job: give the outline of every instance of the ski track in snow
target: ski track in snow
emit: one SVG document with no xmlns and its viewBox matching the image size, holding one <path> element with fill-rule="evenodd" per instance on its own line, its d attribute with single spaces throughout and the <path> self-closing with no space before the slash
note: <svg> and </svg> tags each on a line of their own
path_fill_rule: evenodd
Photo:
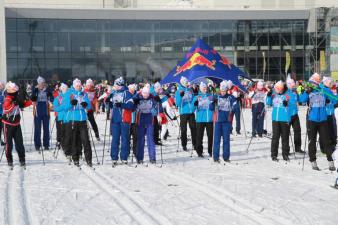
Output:
<svg viewBox="0 0 338 225">
<path fill-rule="evenodd" d="M 25 187 L 24 189 L 25 175 L 23 169 L 17 166 L 13 170 L 8 172 L 7 183 L 5 190 L 6 196 L 5 195 L 4 218 L 4 225 L 16 225 L 18 224 L 23 225 L 30 225 L 32 220 L 32 216 L 30 215 L 31 211 L 27 207 L 26 196 Z"/>
<path fill-rule="evenodd" d="M 128 215 L 134 219 L 138 224 L 143 225 L 161 224 L 165 225 L 169 225 L 172 223 L 168 219 L 160 215 L 156 212 L 145 206 L 142 200 L 137 199 L 126 192 L 120 187 L 111 180 L 100 173 L 89 169 L 84 166 L 83 170 L 87 177 L 93 182 L 102 190 L 106 193 L 118 203 L 120 207 L 124 209 Z M 112 187 L 113 188 L 119 191 L 117 192 L 112 191 Z"/>
</svg>

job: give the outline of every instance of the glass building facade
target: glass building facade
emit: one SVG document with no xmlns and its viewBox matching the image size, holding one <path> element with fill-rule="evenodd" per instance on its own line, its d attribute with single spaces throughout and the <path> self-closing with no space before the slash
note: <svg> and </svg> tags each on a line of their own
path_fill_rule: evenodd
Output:
<svg viewBox="0 0 338 225">
<path fill-rule="evenodd" d="M 277 20 L 233 21 L 229 20 L 219 21 L 206 20 L 200 21 L 195 21 L 111 20 L 79 20 L 6 18 L 7 70 L 8 80 L 34 80 L 40 75 L 50 80 L 67 80 L 77 77 L 83 79 L 90 78 L 98 80 L 111 80 L 122 75 L 129 81 L 151 81 L 163 77 L 170 71 L 189 49 L 197 38 L 201 38 L 244 70 L 253 78 L 278 79 L 285 74 L 285 56 L 288 51 L 291 56 L 291 64 L 289 72 L 296 74 L 297 78 L 302 78 L 311 72 L 310 51 L 311 53 L 310 37 L 307 31 L 307 20 Z"/>
</svg>

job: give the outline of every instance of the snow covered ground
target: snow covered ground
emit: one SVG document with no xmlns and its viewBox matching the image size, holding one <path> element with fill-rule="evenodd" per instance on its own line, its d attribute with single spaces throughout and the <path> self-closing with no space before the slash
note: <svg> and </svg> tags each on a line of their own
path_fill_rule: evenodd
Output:
<svg viewBox="0 0 338 225">
<path fill-rule="evenodd" d="M 163 148 L 164 164 L 162 168 L 155 166 L 144 167 L 118 166 L 112 169 L 110 158 L 105 156 L 104 165 L 95 165 L 95 171 L 83 165 L 81 170 L 69 165 L 62 153 L 54 160 L 52 151 L 45 152 L 46 166 L 42 166 L 42 157 L 31 146 L 32 121 L 31 110 L 25 110 L 23 124 L 27 163 L 27 170 L 22 170 L 18 165 L 16 152 L 14 152 L 15 166 L 14 171 L 9 171 L 4 158 L 0 165 L 0 224 L 22 225 L 27 224 L 68 224 L 180 224 L 184 225 L 201 224 L 315 224 L 338 225 L 338 191 L 330 187 L 338 174 L 329 172 L 325 156 L 318 152 L 318 164 L 322 171 L 312 171 L 306 156 L 304 172 L 302 169 L 302 155 L 291 156 L 291 162 L 287 165 L 281 160 L 278 164 L 270 160 L 270 138 L 253 139 L 248 155 L 246 149 L 250 139 L 245 137 L 243 129 L 241 136 L 234 136 L 231 145 L 231 164 L 224 165 L 214 164 L 210 160 L 197 158 L 195 152 L 191 159 L 190 153 L 177 151 L 177 143 L 178 127 L 170 126 L 170 137 Z M 251 131 L 251 112 L 247 108 L 244 112 L 246 130 Z M 305 138 L 305 107 L 300 110 L 303 142 Z M 104 134 L 104 114 L 97 117 L 101 134 Z M 101 162 L 103 141 L 95 142 L 96 149 Z M 270 114 L 268 120 L 268 131 L 271 131 Z M 158 146 L 158 162 L 160 158 L 160 150 Z M 96 162 L 95 153 L 92 162 Z M 204 144 L 206 154 L 206 144 Z"/>
</svg>

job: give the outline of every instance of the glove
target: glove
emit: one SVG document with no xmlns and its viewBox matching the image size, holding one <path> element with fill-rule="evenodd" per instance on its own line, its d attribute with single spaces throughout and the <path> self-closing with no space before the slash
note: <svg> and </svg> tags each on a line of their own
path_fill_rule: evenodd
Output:
<svg viewBox="0 0 338 225">
<path fill-rule="evenodd" d="M 71 105 L 75 106 L 75 104 L 76 106 L 78 102 L 77 99 L 72 99 L 71 101 Z"/>
<path fill-rule="evenodd" d="M 267 96 L 269 96 L 269 98 L 272 94 L 272 90 L 270 90 L 267 92 Z"/>
<path fill-rule="evenodd" d="M 217 104 L 218 100 L 219 99 L 215 98 L 213 100 L 213 104 Z"/>
<path fill-rule="evenodd" d="M 305 90 L 303 88 L 301 91 L 301 94 L 303 94 Z"/>
<path fill-rule="evenodd" d="M 325 101 L 326 104 L 330 104 L 330 99 L 327 98 Z"/>
<path fill-rule="evenodd" d="M 172 120 L 177 120 L 177 117 L 175 115 Z"/>
<path fill-rule="evenodd" d="M 184 95 L 184 91 L 181 91 L 180 94 L 181 97 L 185 96 Z"/>
<path fill-rule="evenodd" d="M 288 103 L 285 99 L 283 102 L 283 106 L 286 107 L 288 106 Z"/>
<path fill-rule="evenodd" d="M 86 108 L 88 104 L 86 103 L 88 102 L 81 102 L 81 106 L 84 108 Z"/>
<path fill-rule="evenodd" d="M 19 102 L 17 100 L 13 100 L 12 102 L 15 106 L 19 105 Z"/>
<path fill-rule="evenodd" d="M 139 104 L 139 101 L 141 100 L 137 99 L 133 99 L 133 101 L 135 105 Z"/>
<path fill-rule="evenodd" d="M 313 89 L 310 87 L 309 86 L 306 90 L 306 94 L 307 92 L 308 94 L 312 92 Z"/>
<path fill-rule="evenodd" d="M 194 88 L 196 89 L 193 89 L 193 92 L 196 96 L 198 93 L 198 88 Z"/>
<path fill-rule="evenodd" d="M 31 98 L 31 101 L 36 102 L 37 100 L 37 96 L 33 95 Z"/>
<path fill-rule="evenodd" d="M 194 106 L 198 106 L 198 101 L 197 99 L 194 103 Z"/>
<path fill-rule="evenodd" d="M 118 102 L 119 103 L 115 103 L 114 106 L 118 108 L 120 108 L 122 105 L 122 103 Z"/>
<path fill-rule="evenodd" d="M 334 106 L 335 110 L 338 106 L 338 103 L 337 102 Z"/>
<path fill-rule="evenodd" d="M 158 102 L 162 101 L 161 100 L 159 96 L 160 95 L 158 95 L 154 97 L 154 100 Z"/>
<path fill-rule="evenodd" d="M 108 96 L 105 100 L 105 103 L 109 103 L 110 102 L 110 98 Z"/>
<path fill-rule="evenodd" d="M 241 97 L 237 97 L 237 101 L 240 102 L 241 101 Z"/>
</svg>

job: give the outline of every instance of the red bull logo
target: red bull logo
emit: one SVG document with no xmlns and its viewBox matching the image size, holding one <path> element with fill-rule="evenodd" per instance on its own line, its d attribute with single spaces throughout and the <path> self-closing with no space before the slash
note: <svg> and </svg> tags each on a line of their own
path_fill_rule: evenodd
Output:
<svg viewBox="0 0 338 225">
<path fill-rule="evenodd" d="M 210 69 L 215 70 L 215 68 L 214 66 L 216 62 L 215 60 L 210 61 L 199 53 L 194 53 L 189 59 L 188 61 L 181 66 L 177 66 L 175 76 L 187 70 L 189 70 L 193 67 L 197 65 L 204 66 L 208 67 Z"/>
<path fill-rule="evenodd" d="M 221 55 L 221 59 L 222 58 L 219 62 L 223 63 L 223 64 L 228 66 L 230 70 L 231 68 L 231 64 L 229 60 L 224 56 Z"/>
</svg>

